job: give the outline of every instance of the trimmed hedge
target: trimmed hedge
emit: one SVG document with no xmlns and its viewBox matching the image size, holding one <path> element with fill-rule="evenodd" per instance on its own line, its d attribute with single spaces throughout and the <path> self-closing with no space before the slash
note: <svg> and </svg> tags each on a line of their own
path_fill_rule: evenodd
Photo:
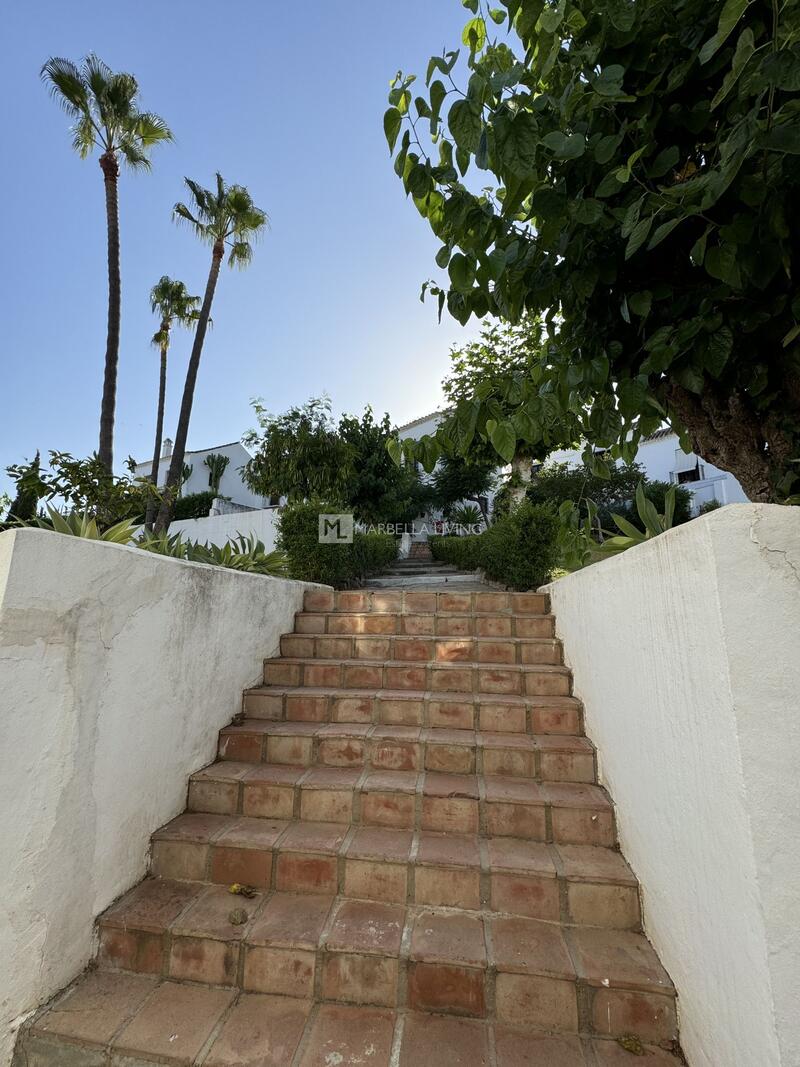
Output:
<svg viewBox="0 0 800 1067">
<path fill-rule="evenodd" d="M 434 559 L 469 570 L 475 570 L 481 567 L 481 549 L 483 533 L 479 535 L 431 537 L 429 543 Z"/>
<path fill-rule="evenodd" d="M 394 537 L 388 534 L 355 532 L 352 544 L 320 544 L 319 539 L 319 514 L 334 514 L 347 510 L 342 504 L 327 502 L 304 502 L 285 506 L 279 513 L 277 546 L 286 553 L 289 561 L 289 573 L 292 578 L 345 588 L 381 571 L 397 558 L 397 547 Z"/>
<path fill-rule="evenodd" d="M 482 534 L 473 536 L 431 538 L 430 542 L 433 558 L 468 569 L 481 569 L 487 578 L 519 591 L 534 589 L 546 582 L 558 564 L 558 545 L 559 519 L 552 506 L 524 501 L 507 515 L 498 519 Z"/>
<path fill-rule="evenodd" d="M 213 502 L 217 494 L 210 491 L 204 491 L 180 497 L 175 501 L 172 519 L 181 520 L 207 517 Z"/>
<path fill-rule="evenodd" d="M 536 588 L 548 580 L 559 561 L 558 537 L 560 526 L 558 515 L 549 504 L 534 504 L 526 500 L 504 517 L 493 524 L 482 535 L 482 567 L 487 578 L 504 584 L 515 590 L 524 591 Z"/>
</svg>

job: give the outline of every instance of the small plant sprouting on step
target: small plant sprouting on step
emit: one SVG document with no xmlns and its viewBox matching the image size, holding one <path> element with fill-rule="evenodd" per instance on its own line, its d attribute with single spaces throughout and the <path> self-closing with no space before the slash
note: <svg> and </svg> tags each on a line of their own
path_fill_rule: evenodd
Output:
<svg viewBox="0 0 800 1067">
<path fill-rule="evenodd" d="M 244 724 L 245 720 L 245 713 L 242 711 L 238 711 L 233 717 L 231 721 L 231 725 L 236 726 L 240 726 Z"/>
<path fill-rule="evenodd" d="M 244 925 L 249 919 L 249 913 L 243 908 L 236 908 L 231 911 L 229 915 L 229 921 L 231 925 L 238 926 Z"/>
<path fill-rule="evenodd" d="M 233 883 L 229 888 L 229 892 L 234 895 L 240 895 L 248 899 L 252 899 L 257 895 L 258 891 L 255 887 L 238 883 Z"/>
<path fill-rule="evenodd" d="M 617 1044 L 626 1051 L 635 1056 L 642 1057 L 648 1055 L 647 1051 L 638 1036 L 630 1034 L 624 1035 L 617 1039 Z"/>
</svg>

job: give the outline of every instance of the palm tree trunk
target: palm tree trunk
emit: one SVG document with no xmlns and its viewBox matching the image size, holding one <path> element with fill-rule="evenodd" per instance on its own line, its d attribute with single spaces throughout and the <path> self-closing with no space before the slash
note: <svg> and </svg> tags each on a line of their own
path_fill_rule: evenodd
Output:
<svg viewBox="0 0 800 1067">
<path fill-rule="evenodd" d="M 108 302 L 107 337 L 105 359 L 104 382 L 101 409 L 98 457 L 110 472 L 113 468 L 113 444 L 121 307 L 120 249 L 119 245 L 118 182 L 119 168 L 117 158 L 113 152 L 106 152 L 99 158 L 104 178 L 107 224 Z"/>
<path fill-rule="evenodd" d="M 162 441 L 167 373 L 167 357 L 169 341 L 169 325 L 162 323 L 162 329 L 165 333 L 166 339 L 161 345 L 160 375 L 156 426 L 153 459 L 150 479 L 154 487 L 158 487 L 158 479 Z M 155 512 L 156 501 L 154 496 L 149 496 L 147 503 L 145 525 L 147 529 L 151 529 Z"/>
<path fill-rule="evenodd" d="M 164 494 L 155 524 L 155 531 L 158 535 L 167 529 L 171 517 L 176 489 L 180 486 L 198 369 L 224 250 L 223 241 L 216 241 L 213 248 L 211 266 L 187 370 L 175 441 Z"/>
</svg>

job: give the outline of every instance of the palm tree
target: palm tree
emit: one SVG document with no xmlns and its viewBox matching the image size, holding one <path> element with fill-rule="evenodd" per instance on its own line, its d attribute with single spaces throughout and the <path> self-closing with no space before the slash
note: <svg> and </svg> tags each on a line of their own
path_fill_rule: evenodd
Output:
<svg viewBox="0 0 800 1067">
<path fill-rule="evenodd" d="M 180 202 L 175 205 L 173 216 L 176 221 L 189 224 L 201 240 L 212 247 L 211 264 L 187 371 L 175 442 L 163 498 L 155 525 L 156 534 L 167 529 L 182 469 L 199 364 L 222 260 L 227 247 L 229 265 L 244 268 L 251 262 L 253 252 L 252 241 L 260 236 L 268 223 L 267 215 L 255 205 L 247 189 L 239 185 L 227 185 L 221 175 L 216 173 L 216 191 L 209 191 L 190 179 L 184 179 L 193 199 L 192 209 Z"/>
<path fill-rule="evenodd" d="M 104 380 L 100 422 L 99 457 L 110 472 L 113 464 L 113 439 L 120 326 L 121 285 L 120 274 L 118 198 L 119 155 L 133 169 L 150 169 L 148 152 L 156 143 L 173 140 L 171 132 L 160 116 L 140 110 L 137 80 L 129 73 L 114 73 L 92 53 L 83 59 L 80 67 L 67 59 L 52 57 L 42 67 L 41 76 L 72 121 L 73 146 L 82 159 L 88 157 L 95 147 L 100 151 L 99 163 L 104 177 L 107 224 L 108 292 L 108 314 Z"/>
<path fill-rule="evenodd" d="M 159 316 L 159 328 L 151 340 L 160 350 L 160 375 L 156 427 L 151 475 L 151 482 L 157 487 L 162 442 L 167 370 L 167 362 L 171 328 L 174 323 L 187 328 L 199 318 L 197 308 L 200 303 L 200 297 L 190 295 L 183 282 L 171 279 L 165 274 L 151 290 L 150 298 L 151 310 Z M 146 518 L 147 529 L 151 527 L 155 511 L 155 498 L 149 497 Z"/>
</svg>

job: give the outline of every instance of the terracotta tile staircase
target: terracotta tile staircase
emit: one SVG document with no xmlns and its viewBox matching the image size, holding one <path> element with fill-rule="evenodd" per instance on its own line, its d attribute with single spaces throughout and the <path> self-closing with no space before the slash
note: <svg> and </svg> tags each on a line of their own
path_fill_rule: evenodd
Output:
<svg viewBox="0 0 800 1067">
<path fill-rule="evenodd" d="M 595 777 L 595 759 L 543 594 L 386 591 L 308 592 L 294 632 L 282 638 L 280 658 L 265 661 L 264 686 L 244 693 L 243 714 L 220 734 L 218 761 L 190 777 L 187 811 L 153 835 L 152 875 L 117 902 L 98 920 L 100 944 L 96 966 L 23 1030 L 15 1054 L 19 1067 L 174 1064 L 328 1067 L 332 1065 L 612 1067 L 639 1062 L 617 1039 L 643 1043 L 652 1065 L 679 1063 L 668 1050 L 678 1038 L 674 988 L 642 933 L 637 882 L 615 845 L 614 809 Z"/>
</svg>

